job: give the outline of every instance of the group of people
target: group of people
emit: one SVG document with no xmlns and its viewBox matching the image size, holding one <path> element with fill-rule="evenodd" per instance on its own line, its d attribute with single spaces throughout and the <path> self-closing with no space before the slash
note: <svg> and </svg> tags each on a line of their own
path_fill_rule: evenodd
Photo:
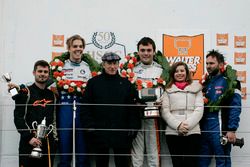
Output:
<svg viewBox="0 0 250 167">
<path fill-rule="evenodd" d="M 109 167 L 109 161 L 110 149 L 113 149 L 115 165 L 119 167 L 142 167 L 146 162 L 149 167 L 160 167 L 160 149 L 159 126 L 161 118 L 164 120 L 166 127 L 165 131 L 167 144 L 171 155 L 173 167 L 180 167 L 184 166 L 191 167 L 208 167 L 214 154 L 217 167 L 231 167 L 230 159 L 231 145 L 236 139 L 235 133 L 239 125 L 239 118 L 241 111 L 240 83 L 234 78 L 227 77 L 225 73 L 225 64 L 223 55 L 213 50 L 206 55 L 206 62 L 207 74 L 204 82 L 200 83 L 193 81 L 188 66 L 183 62 L 174 63 L 168 70 L 154 59 L 156 52 L 155 42 L 150 37 L 143 37 L 137 45 L 139 60 L 133 69 L 136 78 L 146 82 L 161 78 L 163 72 L 167 72 L 170 79 L 165 80 L 164 92 L 160 100 L 160 117 L 145 118 L 142 113 L 145 105 L 139 98 L 138 89 L 135 85 L 136 81 L 129 81 L 126 77 L 122 77 L 119 72 L 120 56 L 114 53 L 105 53 L 102 57 L 102 64 L 100 65 L 88 55 L 83 53 L 85 46 L 85 40 L 77 34 L 67 39 L 67 52 L 53 60 L 52 67 L 52 75 L 57 85 L 57 93 L 53 93 L 48 87 L 50 66 L 46 61 L 40 60 L 35 63 L 33 74 L 35 78 L 34 84 L 29 86 L 9 84 L 9 88 L 15 87 L 19 88 L 19 94 L 13 97 L 16 104 L 14 112 L 14 121 L 17 129 L 20 134 L 19 157 L 19 167 L 46 166 L 53 166 L 53 155 L 55 155 L 57 142 L 60 158 L 58 167 L 70 167 L 72 163 L 73 142 L 75 142 L 75 153 L 76 167 L 87 167 L 91 166 L 89 159 L 93 158 L 97 167 Z M 31 128 L 34 121 L 40 123 L 46 117 L 46 126 L 53 125 L 58 129 L 46 136 L 47 140 L 37 138 L 36 129 Z M 41 146 L 44 156 L 36 159 L 30 157 L 33 147 Z M 228 140 L 227 145 L 221 145 L 220 139 L 224 135 Z M 225 108 L 219 107 L 224 105 L 230 106 Z M 100 70 L 101 74 L 95 76 L 98 72 Z M 77 105 L 72 108 L 73 102 Z M 75 141 L 72 140 L 74 134 Z M 73 134 L 73 126 L 75 131 Z"/>
</svg>

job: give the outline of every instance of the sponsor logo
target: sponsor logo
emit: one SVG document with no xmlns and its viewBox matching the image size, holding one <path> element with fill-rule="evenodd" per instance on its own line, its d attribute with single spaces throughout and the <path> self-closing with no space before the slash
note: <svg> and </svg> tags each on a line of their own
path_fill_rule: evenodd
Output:
<svg viewBox="0 0 250 167">
<path fill-rule="evenodd" d="M 217 46 L 228 46 L 228 33 L 224 34 L 216 34 L 216 38 Z"/>
<path fill-rule="evenodd" d="M 84 74 L 83 75 L 87 72 L 83 69 L 81 69 L 80 72 L 80 74 Z"/>
<path fill-rule="evenodd" d="M 239 64 L 246 65 L 246 52 L 240 52 L 242 53 L 238 52 L 235 52 L 234 55 L 234 64 Z"/>
<path fill-rule="evenodd" d="M 242 83 L 246 83 L 246 71 L 237 71 L 237 79 Z"/>
<path fill-rule="evenodd" d="M 63 52 L 52 52 L 52 60 L 56 57 L 61 56 Z"/>
<path fill-rule="evenodd" d="M 246 100 L 247 99 L 247 95 L 246 91 L 247 93 L 247 88 L 246 87 L 242 87 L 241 90 L 241 95 L 242 99 Z"/>
<path fill-rule="evenodd" d="M 33 104 L 33 106 L 39 106 L 46 107 L 47 104 L 53 101 L 51 100 L 41 99 L 43 100 L 36 100 Z"/>
<path fill-rule="evenodd" d="M 114 32 L 94 32 L 91 39 L 91 43 L 87 43 L 86 45 L 85 52 L 89 53 L 92 57 L 100 63 L 101 61 L 101 57 L 102 57 L 104 53 L 111 52 L 113 52 L 117 54 L 122 58 L 126 55 L 126 50 L 125 45 L 118 43 Z"/>
<path fill-rule="evenodd" d="M 215 94 L 222 94 L 222 90 L 217 90 L 216 89 Z"/>
<path fill-rule="evenodd" d="M 166 57 L 166 58 L 170 65 L 172 65 L 172 64 L 180 61 L 184 62 L 188 65 L 190 70 L 193 74 L 193 79 L 199 79 L 202 77 L 204 70 L 204 34 L 197 35 L 193 36 L 174 36 L 163 34 L 163 53 Z"/>
<path fill-rule="evenodd" d="M 246 48 L 246 36 L 234 36 L 234 44 L 235 48 Z"/>
<path fill-rule="evenodd" d="M 52 39 L 52 46 L 57 47 L 64 47 L 64 35 L 57 35 L 53 34 Z"/>
<path fill-rule="evenodd" d="M 223 89 L 225 87 L 221 86 L 215 86 L 215 89 Z"/>
</svg>

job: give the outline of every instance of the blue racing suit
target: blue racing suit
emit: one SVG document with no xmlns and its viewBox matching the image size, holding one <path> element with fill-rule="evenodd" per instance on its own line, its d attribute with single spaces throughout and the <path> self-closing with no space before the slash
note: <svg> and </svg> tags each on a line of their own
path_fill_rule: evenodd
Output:
<svg viewBox="0 0 250 167">
<path fill-rule="evenodd" d="M 199 163 L 199 167 L 209 167 L 213 155 L 215 155 L 216 161 L 216 167 L 231 167 L 231 160 L 230 156 L 231 148 L 231 144 L 227 143 L 225 146 L 221 145 L 220 140 L 221 136 L 228 131 L 235 132 L 239 125 L 240 118 L 239 118 L 241 111 L 241 102 L 240 85 L 238 82 L 238 89 L 236 85 L 234 93 L 227 99 L 222 100 L 220 106 L 237 106 L 230 108 L 222 108 L 215 110 L 211 111 L 211 107 L 208 106 L 205 108 L 203 117 L 201 121 L 201 128 L 202 132 L 201 137 L 201 155 Z M 226 78 L 221 74 L 211 78 L 209 82 L 204 87 L 203 91 L 208 99 L 213 102 L 216 102 L 222 94 L 226 91 L 228 86 Z"/>
<path fill-rule="evenodd" d="M 72 137 L 73 131 L 72 132 L 73 124 L 73 109 L 72 104 L 75 99 L 77 104 L 81 99 L 81 97 L 76 95 L 68 94 L 67 92 L 61 91 L 60 94 L 60 101 L 61 105 L 58 112 L 57 118 L 59 131 L 58 130 L 59 139 L 60 161 L 58 167 L 71 167 L 72 154 L 73 136 Z M 79 117 L 80 106 L 77 106 L 76 109 L 75 126 L 76 130 L 75 133 L 76 163 L 76 167 L 84 167 L 89 166 L 88 162 L 85 155 L 87 151 L 86 150 L 86 143 L 84 135 L 84 131 L 78 129 L 83 127 L 80 122 L 80 115 Z M 63 69 L 64 74 L 68 80 L 79 82 L 87 82 L 87 80 L 91 78 L 91 73 L 88 64 L 83 61 L 80 63 L 76 63 L 69 61 L 71 60 L 66 60 Z"/>
</svg>

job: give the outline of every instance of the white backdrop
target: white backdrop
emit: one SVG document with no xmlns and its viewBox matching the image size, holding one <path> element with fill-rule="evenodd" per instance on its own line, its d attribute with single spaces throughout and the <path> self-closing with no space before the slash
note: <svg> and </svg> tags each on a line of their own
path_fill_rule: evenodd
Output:
<svg viewBox="0 0 250 167">
<path fill-rule="evenodd" d="M 157 42 L 157 49 L 162 50 L 162 34 L 167 33 L 173 35 L 185 35 L 201 33 L 205 33 L 205 53 L 212 48 L 218 48 L 224 53 L 229 63 L 233 63 L 233 54 L 235 50 L 233 47 L 233 35 L 246 35 L 247 46 L 245 50 L 249 58 L 249 42 L 250 16 L 249 12 L 250 1 L 244 0 L 237 1 L 233 0 L 188 0 L 190 1 L 182 0 L 177 1 L 173 0 L 92 0 L 91 1 L 83 0 L 0 0 L 0 73 L 12 72 L 14 83 L 25 83 L 33 81 L 32 70 L 34 62 L 39 59 L 51 60 L 51 51 L 63 52 L 66 48 L 52 47 L 52 34 L 65 35 L 66 38 L 74 34 L 80 34 L 85 38 L 87 43 L 91 43 L 92 36 L 94 32 L 114 32 L 118 43 L 125 45 L 127 53 L 136 50 L 136 44 L 139 39 L 144 36 L 152 37 Z M 14 104 L 6 90 L 6 85 L 0 81 L 0 143 L 0 167 L 12 167 L 17 166 L 17 150 L 19 137 L 15 129 L 13 122 L 13 112 Z M 245 146 L 241 149 L 237 148 L 233 148 L 233 167 L 250 166 L 250 145 L 248 144 L 250 139 L 250 131 L 248 123 L 250 116 L 248 110 L 250 103 L 249 99 L 243 101 L 243 107 L 238 135 L 245 138 Z M 217 47 L 215 37 L 217 33 L 229 33 L 229 47 Z M 247 79 L 245 87 L 249 88 L 249 60 L 246 65 L 233 65 L 237 70 L 247 70 Z M 169 159 L 163 158 L 163 164 L 170 166 Z"/>
</svg>

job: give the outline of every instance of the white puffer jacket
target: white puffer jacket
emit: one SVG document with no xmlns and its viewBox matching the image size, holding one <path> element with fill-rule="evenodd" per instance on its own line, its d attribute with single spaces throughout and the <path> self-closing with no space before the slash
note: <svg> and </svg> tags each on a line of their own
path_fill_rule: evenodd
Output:
<svg viewBox="0 0 250 167">
<path fill-rule="evenodd" d="M 188 131 L 187 135 L 194 134 L 200 134 L 199 120 L 202 118 L 204 107 L 202 92 L 202 87 L 199 83 L 195 82 L 193 82 L 193 83 L 187 86 L 186 86 L 184 90 L 182 90 L 178 88 L 173 84 L 171 88 L 167 88 L 163 95 L 162 100 L 162 108 L 161 113 L 163 118 L 167 124 L 165 134 L 168 135 L 178 135 L 177 129 L 178 127 L 183 121 L 188 124 L 189 128 L 189 133 Z"/>
</svg>

